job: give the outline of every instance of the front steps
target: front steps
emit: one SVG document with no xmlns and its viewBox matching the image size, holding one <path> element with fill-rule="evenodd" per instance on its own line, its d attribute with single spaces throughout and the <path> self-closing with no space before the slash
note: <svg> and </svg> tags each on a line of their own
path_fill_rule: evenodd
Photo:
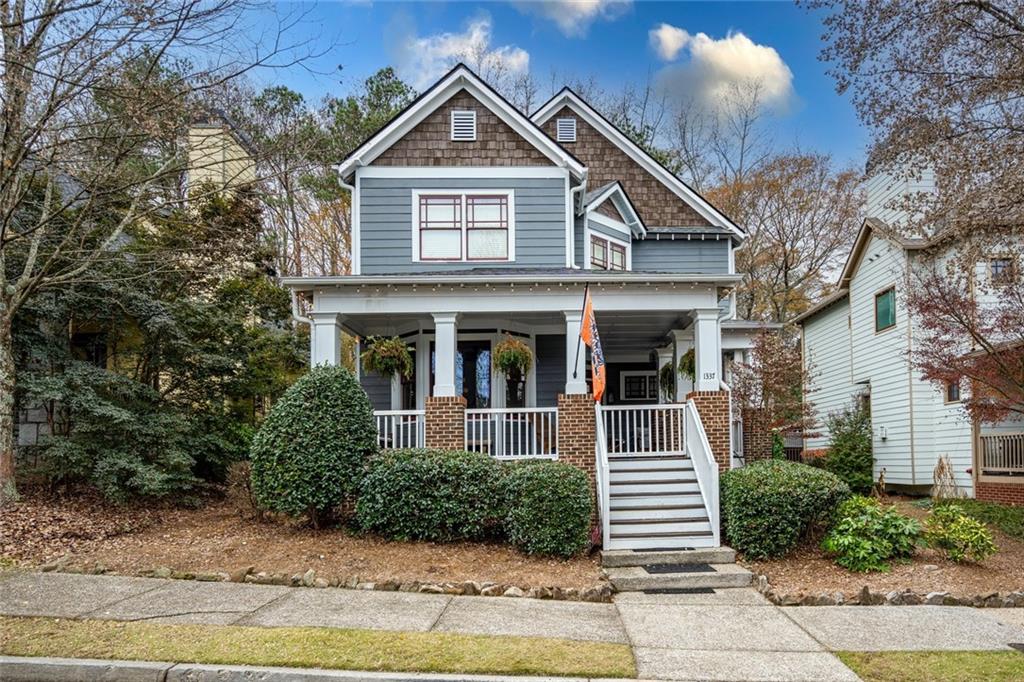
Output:
<svg viewBox="0 0 1024 682">
<path fill-rule="evenodd" d="M 750 585 L 753 577 L 750 572 L 734 563 L 735 551 L 727 547 L 701 549 L 652 551 L 610 550 L 602 552 L 602 565 L 615 590 L 619 592 L 632 591 L 668 591 L 746 587 Z"/>
<path fill-rule="evenodd" d="M 653 455 L 627 454 L 609 456 L 609 536 L 607 545 L 610 550 L 647 549 L 679 549 L 715 546 L 714 539 L 705 505 L 691 460 L 682 452 Z"/>
</svg>

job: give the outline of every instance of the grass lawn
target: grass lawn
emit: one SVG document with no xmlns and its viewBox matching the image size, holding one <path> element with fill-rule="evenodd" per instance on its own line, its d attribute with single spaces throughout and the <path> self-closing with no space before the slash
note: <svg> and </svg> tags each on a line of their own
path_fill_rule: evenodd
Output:
<svg viewBox="0 0 1024 682">
<path fill-rule="evenodd" d="M 1024 680 L 1024 654 L 1010 650 L 1005 651 L 963 652 L 928 651 L 918 652 L 842 652 L 838 654 L 839 658 L 866 682 L 1001 682 L 1011 680 Z"/>
<path fill-rule="evenodd" d="M 629 645 L 528 637 L 504 637 L 454 634 L 295 627 L 269 628 L 199 625 L 169 625 L 135 622 L 1 617 L 0 622 L 0 652 L 6 655 L 161 661 L 221 664 L 325 668 L 376 671 L 576 676 L 581 677 L 636 677 L 635 663 Z"/>
</svg>

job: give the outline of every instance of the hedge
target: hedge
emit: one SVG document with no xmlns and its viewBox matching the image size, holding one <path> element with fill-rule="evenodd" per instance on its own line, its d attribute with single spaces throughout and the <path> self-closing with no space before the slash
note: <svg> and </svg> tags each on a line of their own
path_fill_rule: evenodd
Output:
<svg viewBox="0 0 1024 682">
<path fill-rule="evenodd" d="M 589 543 L 593 504 L 588 475 L 580 469 L 565 463 L 550 461 L 537 461 L 508 465 L 505 480 L 505 493 L 508 509 L 505 519 L 505 531 L 511 543 L 525 553 L 567 557 L 582 551 Z"/>
</svg>

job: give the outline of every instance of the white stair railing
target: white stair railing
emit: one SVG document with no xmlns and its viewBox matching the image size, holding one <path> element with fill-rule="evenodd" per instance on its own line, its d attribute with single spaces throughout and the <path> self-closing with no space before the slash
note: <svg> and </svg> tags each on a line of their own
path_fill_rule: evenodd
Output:
<svg viewBox="0 0 1024 682">
<path fill-rule="evenodd" d="M 377 428 L 379 446 L 383 449 L 423 448 L 425 443 L 425 410 L 378 410 L 373 412 Z"/>
<path fill-rule="evenodd" d="M 542 458 L 557 459 L 557 408 L 508 408 L 468 409 L 465 413 L 465 448 L 469 451 L 482 453 L 502 459 L 519 459 Z"/>
<path fill-rule="evenodd" d="M 686 451 L 691 460 L 704 501 L 714 539 L 714 546 L 720 546 L 719 501 L 719 469 L 694 402 L 690 400 L 685 405 L 685 437 Z"/>
<path fill-rule="evenodd" d="M 602 547 L 608 548 L 610 541 L 610 492 L 609 488 L 610 476 L 607 445 L 607 438 L 604 421 L 603 409 L 600 403 L 595 403 L 595 427 L 596 431 L 595 454 L 595 464 L 598 512 L 599 520 L 602 530 Z"/>
</svg>

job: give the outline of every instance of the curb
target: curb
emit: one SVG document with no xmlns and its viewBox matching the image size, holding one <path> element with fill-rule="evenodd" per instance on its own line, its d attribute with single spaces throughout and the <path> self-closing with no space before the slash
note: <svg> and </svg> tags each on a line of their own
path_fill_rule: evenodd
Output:
<svg viewBox="0 0 1024 682">
<path fill-rule="evenodd" d="M 191 664 L 183 663 L 60 658 L 0 656 L 0 678 L 6 682 L 66 682 L 70 680 L 101 680 L 105 682 L 624 682 L 620 680 L 603 680 L 583 678 L 559 677 L 498 676 L 465 674 L 441 674 L 397 672 L 375 672 L 297 668 Z"/>
</svg>

